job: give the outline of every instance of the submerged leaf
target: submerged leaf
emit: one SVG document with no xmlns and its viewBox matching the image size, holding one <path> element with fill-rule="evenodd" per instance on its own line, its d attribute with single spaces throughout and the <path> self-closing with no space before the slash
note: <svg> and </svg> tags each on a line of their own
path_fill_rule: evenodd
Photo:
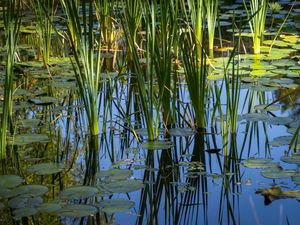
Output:
<svg viewBox="0 0 300 225">
<path fill-rule="evenodd" d="M 162 149 L 162 150 L 171 148 L 172 146 L 173 148 L 173 145 L 171 141 L 164 141 L 158 140 L 160 141 L 148 141 L 141 144 L 140 147 L 145 149 L 152 150 L 158 150 Z"/>
<path fill-rule="evenodd" d="M 124 199 L 109 199 L 99 202 L 98 206 L 102 207 L 104 212 L 109 213 L 119 212 L 122 211 L 130 209 L 130 208 L 134 207 L 135 203 L 132 201 Z"/>
<path fill-rule="evenodd" d="M 23 182 L 23 180 L 20 176 L 14 175 L 0 175 L 0 189 L 13 188 L 19 185 Z"/>
<path fill-rule="evenodd" d="M 60 172 L 64 169 L 64 165 L 60 163 L 42 163 L 40 164 L 36 164 L 29 167 L 28 170 L 29 173 L 34 173 L 38 175 L 46 175 L 55 174 Z"/>
<path fill-rule="evenodd" d="M 86 186 L 72 186 L 74 187 L 69 187 L 60 192 L 59 197 L 63 199 L 70 200 L 79 199 L 83 199 L 91 197 L 96 195 L 99 191 L 96 187 Z"/>
<path fill-rule="evenodd" d="M 67 204 L 69 205 L 65 205 L 64 207 L 57 211 L 56 212 L 59 216 L 64 217 L 70 217 L 79 218 L 88 216 L 94 214 L 98 211 L 96 207 L 90 205 L 74 204 Z"/>
<path fill-rule="evenodd" d="M 271 161 L 274 159 L 270 158 L 251 158 L 242 162 L 242 165 L 249 168 L 254 168 L 261 169 L 271 167 L 278 167 L 279 163 Z"/>
<path fill-rule="evenodd" d="M 273 179 L 290 178 L 288 177 L 296 176 L 298 174 L 296 170 L 288 169 L 285 170 L 280 168 L 281 167 L 269 167 L 271 168 L 266 168 L 261 171 L 261 175 L 266 178 Z"/>
</svg>

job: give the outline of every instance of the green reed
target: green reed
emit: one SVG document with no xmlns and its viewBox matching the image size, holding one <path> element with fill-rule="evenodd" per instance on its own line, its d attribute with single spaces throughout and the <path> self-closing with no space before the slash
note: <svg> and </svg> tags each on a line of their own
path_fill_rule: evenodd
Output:
<svg viewBox="0 0 300 225">
<path fill-rule="evenodd" d="M 190 28 L 187 32 L 183 33 L 181 39 L 180 44 L 182 55 L 186 79 L 189 92 L 192 104 L 194 109 L 196 122 L 195 123 L 196 127 L 201 129 L 206 127 L 206 123 L 205 118 L 207 102 L 208 95 L 207 80 L 207 75 L 206 56 L 203 45 L 204 45 L 204 38 L 202 41 L 200 50 L 202 51 L 199 54 L 199 44 L 194 45 L 199 41 L 196 35 Z M 200 34 L 202 35 L 203 30 Z"/>
<path fill-rule="evenodd" d="M 218 0 L 205 0 L 204 5 L 205 5 L 206 13 L 206 18 L 208 33 L 208 46 L 210 54 L 211 57 L 213 54 L 214 41 L 216 24 L 217 19 L 218 15 Z"/>
<path fill-rule="evenodd" d="M 43 1 L 37 0 L 30 0 L 31 9 L 32 9 L 35 14 L 37 24 L 36 29 L 37 27 L 37 31 L 39 43 L 39 48 L 38 50 L 42 56 L 43 62 L 44 62 L 44 66 L 47 67 L 49 63 L 51 52 L 51 41 L 53 30 L 53 21 L 56 8 L 56 5 L 54 0 L 47 0 Z"/>
<path fill-rule="evenodd" d="M 0 147 L 0 157 L 2 160 L 6 158 L 6 150 L 7 142 L 6 144 L 7 131 L 10 121 L 11 123 L 12 109 L 12 100 L 14 72 L 15 58 L 16 51 L 21 20 L 20 13 L 22 9 L 22 1 L 16 0 L 5 0 L 3 10 L 3 18 L 5 30 L 6 50 L 6 54 L 7 54 L 6 58 L 5 73 L 4 94 L 3 109 L 1 117 L 1 129 L 0 134 L 1 132 Z M 2 165 L 4 169 L 6 165 Z"/>
<path fill-rule="evenodd" d="M 141 21 L 142 14 L 139 13 L 142 11 L 144 15 L 144 8 L 141 1 L 126 0 L 125 4 L 123 9 L 124 13 L 124 19 L 123 26 L 124 32 L 127 42 L 128 51 L 130 55 L 129 58 L 133 63 L 133 67 L 131 73 L 136 77 L 138 86 L 140 102 L 141 102 L 141 107 L 143 111 L 149 140 L 155 140 L 157 136 L 155 133 L 154 124 L 154 106 L 155 100 L 153 88 L 154 84 L 153 72 L 153 68 L 150 59 L 150 49 L 152 45 L 149 41 L 146 42 L 146 69 L 142 68 L 139 59 L 139 50 L 137 46 L 136 39 L 136 31 Z M 149 36 L 151 35 L 151 25 L 155 27 L 155 23 L 153 24 L 149 21 L 154 21 L 155 15 L 151 14 L 149 19 L 149 15 L 143 17 L 145 21 L 146 26 L 147 40 L 149 40 Z M 157 119 L 155 123 L 157 124 Z M 133 16 L 137 16 L 136 18 Z"/>
<path fill-rule="evenodd" d="M 263 40 L 266 19 L 266 15 L 268 4 L 268 0 L 251 0 L 250 2 L 250 6 L 251 16 L 250 14 L 246 4 L 245 0 L 243 0 L 244 7 L 245 7 L 248 18 L 253 41 L 253 44 L 254 54 L 260 54 L 260 47 Z"/>
<path fill-rule="evenodd" d="M 81 2 L 82 10 L 82 21 L 78 9 L 78 5 L 76 0 L 60 0 L 68 18 L 69 39 L 74 57 L 74 59 L 71 58 L 77 82 L 79 88 L 79 92 L 84 104 L 86 112 L 91 135 L 98 135 L 99 133 L 98 123 L 99 109 L 99 98 L 98 94 L 99 88 L 99 80 L 101 64 L 100 55 L 100 42 L 101 35 L 95 36 L 93 28 L 94 18 L 93 20 L 94 5 L 92 1 L 89 2 L 87 7 L 84 1 Z"/>
<path fill-rule="evenodd" d="M 152 51 L 150 52 L 153 65 L 156 76 L 159 89 L 159 103 L 162 108 L 163 121 L 167 127 L 172 120 L 171 111 L 171 93 L 173 93 L 173 88 L 172 81 L 174 80 L 172 76 L 173 72 L 173 58 L 177 53 L 173 53 L 173 47 L 177 45 L 178 31 L 178 0 L 172 1 L 164 0 L 160 0 L 157 4 L 156 1 L 152 3 L 154 6 L 151 10 L 148 6 L 149 11 L 148 14 L 154 14 L 156 18 L 151 23 L 156 21 L 158 25 L 152 29 L 152 33 L 150 37 L 151 41 L 154 45 Z"/>
</svg>

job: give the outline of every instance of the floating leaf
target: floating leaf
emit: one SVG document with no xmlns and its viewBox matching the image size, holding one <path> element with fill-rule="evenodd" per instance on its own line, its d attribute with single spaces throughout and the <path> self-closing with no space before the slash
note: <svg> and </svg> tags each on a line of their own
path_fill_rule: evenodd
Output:
<svg viewBox="0 0 300 225">
<path fill-rule="evenodd" d="M 19 185 L 23 182 L 23 180 L 20 176 L 14 175 L 0 175 L 0 189 L 13 188 Z"/>
<path fill-rule="evenodd" d="M 23 208 L 27 207 L 32 208 L 39 205 L 43 203 L 43 199 L 39 196 L 35 197 L 23 197 L 22 195 L 14 198 L 9 199 L 8 204 L 9 207 L 12 208 L 16 209 L 17 208 Z"/>
<path fill-rule="evenodd" d="M 269 111 L 276 111 L 280 109 L 280 106 L 275 104 L 270 105 L 266 104 L 262 104 L 254 106 L 255 111 L 256 110 Z"/>
<path fill-rule="evenodd" d="M 12 190 L 14 196 L 22 195 L 22 197 L 35 197 L 40 196 L 48 192 L 48 188 L 46 186 L 42 185 L 37 185 L 31 184 L 33 185 L 24 185 L 17 187 Z"/>
<path fill-rule="evenodd" d="M 261 169 L 271 167 L 278 167 L 279 163 L 271 161 L 274 159 L 270 158 L 251 158 L 242 162 L 242 165 L 249 168 L 259 168 Z"/>
<path fill-rule="evenodd" d="M 90 205 L 74 204 L 70 204 L 66 205 L 62 208 L 56 212 L 59 216 L 64 217 L 70 217 L 79 218 L 84 217 L 95 214 L 98 211 L 96 207 Z"/>
<path fill-rule="evenodd" d="M 109 213 L 119 212 L 122 211 L 127 210 L 133 207 L 134 207 L 135 203 L 133 201 L 122 199 L 109 199 L 99 202 L 98 206 L 102 207 L 104 212 Z"/>
<path fill-rule="evenodd" d="M 63 199 L 70 200 L 79 199 L 83 199 L 91 197 L 96 195 L 99 191 L 97 188 L 89 186 L 75 186 L 67 188 L 60 192 L 59 197 Z"/>
<path fill-rule="evenodd" d="M 21 120 L 18 124 L 18 125 L 23 127 L 24 128 L 30 128 L 37 127 L 41 122 L 41 120 L 39 119 L 24 119 L 26 120 Z"/>
<path fill-rule="evenodd" d="M 294 176 L 298 174 L 296 170 L 289 169 L 285 170 L 280 168 L 281 167 L 269 167 L 271 168 L 266 168 L 261 171 L 261 175 L 266 178 L 272 179 L 276 179 L 287 178 Z"/>
<path fill-rule="evenodd" d="M 35 208 L 31 208 L 27 207 L 28 208 L 22 208 L 16 209 L 13 211 L 14 217 L 14 218 L 18 220 L 19 219 L 24 218 L 22 217 L 27 217 L 32 216 L 38 213 L 38 212 Z"/>
<path fill-rule="evenodd" d="M 64 165 L 60 163 L 42 163 L 40 164 L 36 164 L 29 167 L 28 170 L 29 173 L 34 173 L 38 175 L 46 175 L 55 174 L 60 172 L 64 169 Z"/>
<path fill-rule="evenodd" d="M 289 145 L 293 137 L 294 136 L 278 136 L 280 137 L 275 137 L 270 143 L 272 146 L 277 147 L 285 145 Z"/>
<path fill-rule="evenodd" d="M 286 117 L 272 117 L 268 119 L 267 122 L 272 125 L 286 125 L 292 122 L 293 120 L 292 118 Z"/>
<path fill-rule="evenodd" d="M 28 102 L 32 103 L 36 105 L 40 105 L 42 106 L 51 105 L 57 103 L 57 99 L 52 97 L 46 96 L 41 96 L 43 97 L 29 99 Z"/>
<path fill-rule="evenodd" d="M 195 134 L 194 130 L 190 128 L 172 128 L 168 130 L 169 135 L 174 136 L 178 136 L 180 137 L 191 136 Z"/>
<path fill-rule="evenodd" d="M 61 209 L 62 208 L 60 204 L 54 203 L 44 203 L 40 205 L 37 208 L 37 210 L 41 213 L 52 213 L 57 211 Z"/>
<path fill-rule="evenodd" d="M 257 113 L 250 113 L 242 115 L 242 118 L 248 121 L 255 122 L 261 121 L 265 121 L 269 119 L 269 116 L 267 114 Z"/>
<path fill-rule="evenodd" d="M 160 141 L 148 141 L 141 144 L 140 147 L 146 149 L 151 150 L 168 149 L 172 147 L 173 147 L 173 146 L 172 142 L 168 141 L 164 141 L 158 140 Z"/>
<path fill-rule="evenodd" d="M 101 187 L 107 191 L 111 192 L 112 193 L 127 193 L 131 192 L 136 191 L 144 187 L 144 185 L 141 181 L 135 180 L 120 180 L 122 181 L 118 181 L 101 184 Z"/>
<path fill-rule="evenodd" d="M 105 178 L 105 180 L 113 181 L 126 179 L 132 176 L 133 172 L 131 170 L 125 169 L 110 169 L 108 170 L 104 170 L 100 171 L 99 176 L 101 178 Z"/>
<path fill-rule="evenodd" d="M 280 158 L 283 162 L 291 164 L 295 164 L 300 166 L 300 154 L 293 154 L 290 156 L 283 156 Z"/>
<path fill-rule="evenodd" d="M 262 188 L 257 190 L 256 193 L 256 194 L 260 194 L 264 196 L 265 198 L 265 205 L 269 205 L 273 200 L 289 198 L 293 198 L 298 197 L 300 196 L 300 192 L 297 190 L 282 191 L 280 187 L 276 186 L 274 186 L 270 188 Z"/>
<path fill-rule="evenodd" d="M 141 129 L 137 129 L 135 130 L 136 134 L 140 135 L 141 136 L 148 136 L 148 133 L 147 128 L 139 128 Z M 164 133 L 164 129 L 160 128 L 158 130 L 158 135 L 163 135 Z"/>
<path fill-rule="evenodd" d="M 50 141 L 49 137 L 45 134 L 35 134 L 31 133 L 33 134 L 23 134 L 14 136 L 9 138 L 9 144 L 19 145 L 23 145 L 35 143 L 37 142 L 44 143 L 50 142 Z"/>
</svg>

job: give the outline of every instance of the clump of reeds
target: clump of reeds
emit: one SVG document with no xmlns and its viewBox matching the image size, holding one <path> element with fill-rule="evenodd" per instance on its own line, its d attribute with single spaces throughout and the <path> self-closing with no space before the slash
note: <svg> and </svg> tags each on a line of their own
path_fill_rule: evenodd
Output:
<svg viewBox="0 0 300 225">
<path fill-rule="evenodd" d="M 9 123 L 11 119 L 12 113 L 12 102 L 13 84 L 15 57 L 18 40 L 18 36 L 20 27 L 21 19 L 20 13 L 22 8 L 22 1 L 18 0 L 5 0 L 3 10 L 3 17 L 5 30 L 6 50 L 7 57 L 6 58 L 5 73 L 4 94 L 3 109 L 1 119 L 1 129 L 0 134 L 1 132 L 0 147 L 1 154 L 0 156 L 2 160 L 6 158 L 6 136 Z"/>
<path fill-rule="evenodd" d="M 93 27 L 94 20 L 93 13 L 95 9 L 93 1 L 89 1 L 87 4 L 83 1 L 81 5 L 82 9 L 82 21 L 79 13 L 77 0 L 61 0 L 62 5 L 66 13 L 68 24 L 68 33 L 74 59 L 72 58 L 72 62 L 79 90 L 80 95 L 83 101 L 85 108 L 91 135 L 98 135 L 99 133 L 98 121 L 99 113 L 99 81 L 101 64 L 100 55 L 100 50 L 101 36 L 99 33 L 96 37 Z"/>
<path fill-rule="evenodd" d="M 254 54 L 260 54 L 260 47 L 264 37 L 264 32 L 266 20 L 266 15 L 268 4 L 268 0 L 251 0 L 250 3 L 250 13 L 246 4 L 245 0 L 243 0 L 244 6 L 245 7 L 248 18 L 253 41 L 253 44 Z"/>
</svg>

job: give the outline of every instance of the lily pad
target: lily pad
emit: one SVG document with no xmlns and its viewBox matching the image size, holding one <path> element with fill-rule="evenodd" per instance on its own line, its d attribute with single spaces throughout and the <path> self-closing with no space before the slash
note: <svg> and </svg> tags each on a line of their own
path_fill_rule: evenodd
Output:
<svg viewBox="0 0 300 225">
<path fill-rule="evenodd" d="M 283 156 L 280 158 L 281 160 L 282 161 L 289 164 L 293 164 L 300 165 L 300 154 L 294 154 L 290 156 Z"/>
<path fill-rule="evenodd" d="M 144 185 L 141 181 L 135 180 L 120 180 L 122 181 L 118 181 L 101 184 L 101 187 L 105 190 L 112 193 L 127 193 L 136 191 L 144 187 Z"/>
<path fill-rule="evenodd" d="M 298 197 L 300 196 L 300 192 L 297 190 L 282 191 L 280 187 L 278 186 L 273 186 L 270 188 L 262 188 L 257 190 L 256 193 L 256 194 L 260 194 L 264 196 L 265 198 L 265 205 L 272 203 L 272 201 L 279 199 L 293 198 Z"/>
<path fill-rule="evenodd" d="M 27 217 L 32 216 L 38 213 L 37 209 L 33 208 L 32 208 L 26 207 L 28 208 L 22 208 L 16 209 L 13 211 L 14 217 L 14 218 L 18 220 L 19 219 L 24 218 L 22 217 Z"/>
<path fill-rule="evenodd" d="M 254 106 L 255 111 L 256 110 L 269 111 L 278 111 L 280 108 L 280 106 L 275 104 L 270 105 L 266 104 L 262 104 Z"/>
<path fill-rule="evenodd" d="M 31 103 L 36 104 L 34 105 L 39 105 L 43 106 L 50 105 L 57 103 L 57 99 L 52 97 L 46 96 L 41 96 L 43 97 L 29 99 L 28 101 Z"/>
<path fill-rule="evenodd" d="M 0 210 L 4 208 L 5 208 L 5 206 L 1 201 L 0 203 Z"/>
<path fill-rule="evenodd" d="M 124 199 L 108 199 L 101 202 L 99 202 L 98 206 L 100 206 L 103 210 L 103 211 L 107 213 L 111 213 L 118 212 L 130 209 L 130 208 L 134 207 L 135 203 L 132 201 Z"/>
<path fill-rule="evenodd" d="M 158 150 L 162 149 L 162 150 L 171 148 L 172 146 L 173 148 L 173 145 L 171 141 L 164 141 L 158 140 L 160 141 L 148 141 L 141 144 L 140 147 L 145 149 L 152 150 Z"/>
<path fill-rule="evenodd" d="M 285 170 L 280 168 L 281 167 L 269 167 L 271 168 L 266 168 L 261 171 L 261 175 L 266 178 L 273 179 L 290 178 L 288 177 L 296 176 L 298 174 L 296 170 L 288 169 Z"/>
<path fill-rule="evenodd" d="M 269 116 L 267 114 L 257 113 L 250 113 L 242 115 L 242 118 L 248 121 L 255 122 L 261 121 L 265 121 L 269 119 Z"/>
<path fill-rule="evenodd" d="M 89 186 L 75 186 L 67 188 L 60 192 L 59 197 L 66 200 L 83 199 L 91 197 L 96 195 L 99 191 L 97 188 Z"/>
<path fill-rule="evenodd" d="M 68 217 L 79 218 L 84 217 L 95 214 L 98 211 L 96 207 L 90 205 L 74 204 L 69 204 L 67 205 L 66 205 L 56 212 L 59 216 L 64 217 Z"/>
<path fill-rule="evenodd" d="M 16 187 L 22 183 L 23 183 L 23 179 L 19 176 L 15 175 L 0 175 L 0 189 L 12 188 Z"/>
<path fill-rule="evenodd" d="M 64 165 L 60 163 L 42 163 L 40 164 L 36 164 L 29 167 L 28 170 L 29 173 L 33 173 L 39 175 L 46 175 L 55 174 L 60 172 L 63 171 L 64 167 Z"/>
<path fill-rule="evenodd" d="M 35 134 L 31 133 L 33 134 L 23 134 L 14 136 L 9 138 L 9 144 L 19 145 L 23 145 L 35 143 L 37 142 L 44 143 L 50 142 L 48 135 L 44 134 Z"/>
<path fill-rule="evenodd" d="M 289 145 L 293 137 L 294 136 L 278 136 L 280 137 L 275 137 L 270 143 L 272 146 L 277 147 L 285 145 Z"/>
<path fill-rule="evenodd" d="M 292 122 L 293 120 L 292 118 L 286 117 L 272 117 L 268 119 L 267 122 L 272 125 L 286 125 Z"/>
<path fill-rule="evenodd" d="M 177 136 L 182 137 L 191 136 L 195 134 L 194 130 L 190 128 L 172 128 L 168 130 L 169 135 L 173 136 Z"/>
<path fill-rule="evenodd" d="M 110 170 L 106 170 L 100 171 L 99 176 L 101 178 L 105 178 L 106 182 L 107 180 L 112 181 L 121 180 L 125 180 L 131 176 L 132 176 L 133 172 L 131 170 L 125 169 L 108 169 Z"/>
<path fill-rule="evenodd" d="M 242 165 L 249 168 L 258 168 L 260 169 L 272 167 L 278 167 L 279 163 L 271 161 L 274 159 L 270 158 L 251 158 L 242 162 Z"/>
<path fill-rule="evenodd" d="M 42 185 L 37 185 L 31 184 L 33 185 L 24 185 L 17 187 L 12 190 L 14 196 L 22 195 L 22 197 L 35 197 L 40 196 L 48 192 L 48 188 L 46 186 Z"/>
<path fill-rule="evenodd" d="M 136 134 L 140 135 L 141 136 L 148 136 L 148 132 L 146 128 L 140 128 L 135 130 Z M 164 129 L 160 128 L 158 130 L 158 135 L 163 135 L 164 133 Z"/>
<path fill-rule="evenodd" d="M 37 208 L 37 210 L 41 213 L 52 213 L 57 211 L 61 209 L 62 208 L 60 204 L 54 203 L 44 203 L 40 205 Z"/>
<path fill-rule="evenodd" d="M 9 199 L 8 204 L 9 207 L 14 209 L 21 208 L 30 207 L 28 208 L 33 208 L 43 203 L 43 199 L 39 196 L 35 197 L 27 197 L 17 196 L 17 197 Z"/>
</svg>

